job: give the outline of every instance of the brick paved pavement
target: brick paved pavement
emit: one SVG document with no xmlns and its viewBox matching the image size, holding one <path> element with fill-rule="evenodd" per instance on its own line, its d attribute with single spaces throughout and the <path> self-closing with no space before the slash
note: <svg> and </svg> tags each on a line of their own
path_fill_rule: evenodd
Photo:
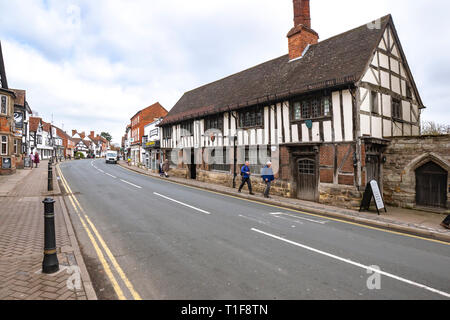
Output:
<svg viewBox="0 0 450 320">
<path fill-rule="evenodd" d="M 97 299 L 90 280 L 69 218 L 60 194 L 60 190 L 55 177 L 53 182 L 54 192 L 47 192 L 47 162 L 43 161 L 38 169 L 28 171 L 20 170 L 16 176 L 0 177 L 0 300 L 76 300 Z M 52 275 L 41 274 L 44 242 L 44 221 L 42 200 L 49 195 L 55 199 L 55 224 L 60 272 Z M 10 186 L 15 183 L 15 187 Z"/>
</svg>

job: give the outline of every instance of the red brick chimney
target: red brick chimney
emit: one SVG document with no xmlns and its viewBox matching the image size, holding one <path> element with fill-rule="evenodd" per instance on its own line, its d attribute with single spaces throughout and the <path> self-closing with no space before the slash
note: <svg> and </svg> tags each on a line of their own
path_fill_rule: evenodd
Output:
<svg viewBox="0 0 450 320">
<path fill-rule="evenodd" d="M 287 36 L 289 43 L 289 56 L 290 60 L 292 60 L 301 57 L 303 53 L 307 46 L 318 43 L 319 35 L 313 30 L 311 28 L 310 1 L 308 0 L 293 0 L 294 10 L 294 28 L 290 30 Z"/>
<path fill-rule="evenodd" d="M 90 133 L 90 137 L 93 138 L 95 138 L 95 131 L 91 131 Z"/>
</svg>

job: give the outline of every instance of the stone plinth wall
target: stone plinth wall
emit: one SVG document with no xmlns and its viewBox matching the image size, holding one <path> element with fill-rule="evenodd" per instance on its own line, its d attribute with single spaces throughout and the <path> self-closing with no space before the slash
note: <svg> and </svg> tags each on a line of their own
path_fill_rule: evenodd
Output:
<svg viewBox="0 0 450 320">
<path fill-rule="evenodd" d="M 415 170 L 430 161 L 434 162 L 449 172 L 449 177 L 448 186 L 450 186 L 450 135 L 444 135 L 442 136 L 431 136 L 409 137 L 393 138 L 390 145 L 384 154 L 387 160 L 383 167 L 383 173 L 384 195 L 386 203 L 396 206 L 407 208 L 416 208 L 416 177 Z M 447 208 L 450 208 L 450 194 L 447 187 Z"/>
<path fill-rule="evenodd" d="M 363 193 L 357 190 L 357 188 L 353 186 L 347 186 L 331 184 L 327 184 L 321 183 L 319 186 L 320 198 L 319 203 L 345 208 L 350 209 L 359 210 Z"/>
<path fill-rule="evenodd" d="M 215 171 L 209 171 L 201 170 L 197 172 L 197 180 L 200 181 L 213 184 L 223 185 L 228 187 L 232 187 L 233 183 L 233 176 L 231 173 Z M 275 180 L 272 184 L 271 190 L 270 194 L 285 197 L 291 197 L 290 187 L 291 188 L 290 183 L 282 180 Z M 253 176 L 251 179 L 253 191 L 255 193 L 262 193 L 265 189 L 265 184 L 260 176 Z M 239 187 L 242 181 L 242 178 L 239 174 L 236 178 L 236 186 Z M 245 192 L 248 190 L 247 185 L 245 185 L 243 191 Z"/>
</svg>

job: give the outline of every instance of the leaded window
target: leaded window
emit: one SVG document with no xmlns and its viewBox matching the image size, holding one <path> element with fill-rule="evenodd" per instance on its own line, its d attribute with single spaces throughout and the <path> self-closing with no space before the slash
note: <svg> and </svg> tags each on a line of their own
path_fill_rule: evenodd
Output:
<svg viewBox="0 0 450 320">
<path fill-rule="evenodd" d="M 239 114 L 239 127 L 242 128 L 247 128 L 258 127 L 263 126 L 263 110 L 260 106 L 251 110 L 240 111 Z"/>
<path fill-rule="evenodd" d="M 163 127 L 163 139 L 171 139 L 172 137 L 172 129 L 169 125 L 169 127 Z"/>
<path fill-rule="evenodd" d="M 304 120 L 318 118 L 326 116 L 331 116 L 332 110 L 332 105 L 330 96 L 316 97 L 318 96 L 301 99 L 303 100 L 294 101 L 292 105 L 293 107 L 293 111 L 292 117 L 294 121 Z"/>
<path fill-rule="evenodd" d="M 210 129 L 220 130 L 222 133 L 223 131 L 224 124 L 223 121 L 223 116 L 221 115 L 217 115 L 215 116 L 209 117 L 205 119 L 205 130 L 212 130 Z"/>
<path fill-rule="evenodd" d="M 5 96 L 1 96 L 0 111 L 0 113 L 5 114 L 7 114 L 7 97 Z"/>
<path fill-rule="evenodd" d="M 304 160 L 300 160 L 298 164 L 299 169 L 299 173 L 305 175 L 315 175 L 315 163 L 313 160 L 307 159 L 302 159 Z"/>
<path fill-rule="evenodd" d="M 301 103 L 299 102 L 295 102 L 294 105 L 294 120 L 301 120 L 302 116 Z"/>
<path fill-rule="evenodd" d="M 379 104 L 378 93 L 373 91 L 371 91 L 371 101 L 370 99 L 371 107 L 371 112 L 375 114 L 379 114 Z"/>
<path fill-rule="evenodd" d="M 230 165 L 227 160 L 227 152 L 226 148 L 220 149 L 221 148 L 216 148 L 211 151 L 211 156 L 210 169 L 212 170 L 229 172 L 230 170 Z"/>
<path fill-rule="evenodd" d="M 190 122 L 185 122 L 181 124 L 181 136 L 184 137 L 189 137 L 193 135 L 193 121 L 188 121 Z"/>
</svg>

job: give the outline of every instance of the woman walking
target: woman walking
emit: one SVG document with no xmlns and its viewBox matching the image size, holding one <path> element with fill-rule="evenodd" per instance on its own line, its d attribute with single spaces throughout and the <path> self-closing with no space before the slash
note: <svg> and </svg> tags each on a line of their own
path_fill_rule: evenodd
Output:
<svg viewBox="0 0 450 320">
<path fill-rule="evenodd" d="M 34 158 L 34 162 L 36 166 L 37 169 L 38 167 L 39 162 L 40 164 L 40 160 L 38 152 L 36 151 Z"/>
</svg>

